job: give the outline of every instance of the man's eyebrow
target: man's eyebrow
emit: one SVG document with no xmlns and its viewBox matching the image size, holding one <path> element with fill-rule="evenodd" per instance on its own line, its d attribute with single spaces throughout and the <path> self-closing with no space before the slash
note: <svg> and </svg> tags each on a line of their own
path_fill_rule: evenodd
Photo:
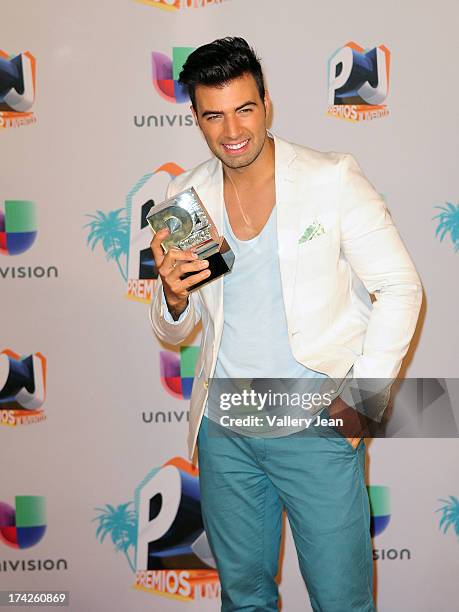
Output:
<svg viewBox="0 0 459 612">
<path fill-rule="evenodd" d="M 208 111 L 204 111 L 201 115 L 201 117 L 204 117 L 210 115 L 220 114 L 224 114 L 224 112 L 220 110 L 206 110 Z M 257 104 L 256 102 L 252 101 L 247 101 L 235 109 L 236 112 L 247 106 L 256 106 Z"/>
</svg>

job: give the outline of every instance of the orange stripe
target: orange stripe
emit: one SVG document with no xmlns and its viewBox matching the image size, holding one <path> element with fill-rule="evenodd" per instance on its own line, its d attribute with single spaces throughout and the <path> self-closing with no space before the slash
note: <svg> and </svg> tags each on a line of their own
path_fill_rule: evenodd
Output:
<svg viewBox="0 0 459 612">
<path fill-rule="evenodd" d="M 164 466 L 173 465 L 179 469 L 193 476 L 198 476 L 199 470 L 188 461 L 180 457 L 174 457 L 165 463 Z"/>
<path fill-rule="evenodd" d="M 40 359 L 42 363 L 43 375 L 43 381 L 44 387 L 45 397 L 44 400 L 46 397 L 47 375 L 47 361 L 43 354 L 39 352 L 38 352 L 34 354 Z"/>
<path fill-rule="evenodd" d="M 40 409 L 41 410 L 30 410 L 16 409 L 12 409 L 0 408 L 0 412 L 5 411 L 13 413 L 14 417 L 21 416 L 34 416 L 44 414 L 44 411 Z"/>
<path fill-rule="evenodd" d="M 34 56 L 28 51 L 23 54 L 26 56 L 31 60 L 32 77 L 33 81 L 33 90 L 34 96 L 35 98 L 36 82 L 36 60 Z"/>
<path fill-rule="evenodd" d="M 176 0 L 175 4 L 171 6 L 171 5 L 164 4 L 157 2 L 153 0 L 135 0 L 138 2 L 145 5 L 150 6 L 171 12 L 176 11 L 180 9 L 180 0 Z"/>
<path fill-rule="evenodd" d="M 158 168 L 155 172 L 156 173 L 162 171 L 164 171 L 175 177 L 183 173 L 184 171 L 185 170 L 173 162 L 167 162 Z"/>
<path fill-rule="evenodd" d="M 0 116 L 3 118 L 10 119 L 14 119 L 25 118 L 33 116 L 33 112 L 27 112 L 5 111 L 0 111 Z"/>
<path fill-rule="evenodd" d="M 345 46 L 349 47 L 359 52 L 365 51 L 363 50 L 365 49 L 353 41 L 349 41 Z"/>
</svg>

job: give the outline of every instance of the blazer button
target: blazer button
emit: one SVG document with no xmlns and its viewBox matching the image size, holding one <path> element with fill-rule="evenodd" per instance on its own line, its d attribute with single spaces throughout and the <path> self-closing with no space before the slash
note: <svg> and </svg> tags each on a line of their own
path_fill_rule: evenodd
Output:
<svg viewBox="0 0 459 612">
<path fill-rule="evenodd" d="M 203 383 L 204 388 L 207 389 L 208 389 L 209 384 L 207 380 L 206 379 Z"/>
</svg>

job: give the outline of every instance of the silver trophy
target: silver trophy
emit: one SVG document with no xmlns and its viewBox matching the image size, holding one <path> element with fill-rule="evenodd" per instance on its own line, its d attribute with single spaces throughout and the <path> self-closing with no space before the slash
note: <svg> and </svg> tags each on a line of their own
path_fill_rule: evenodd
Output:
<svg viewBox="0 0 459 612">
<path fill-rule="evenodd" d="M 163 249 L 166 254 L 170 248 L 176 248 L 184 250 L 194 247 L 199 259 L 207 259 L 209 263 L 210 276 L 191 287 L 190 292 L 230 271 L 233 267 L 235 256 L 224 237 L 220 236 L 213 222 L 194 188 L 192 187 L 156 205 L 152 206 L 146 218 L 154 233 L 166 227 L 170 233 L 161 243 Z M 195 272 L 183 274 L 183 279 Z"/>
</svg>

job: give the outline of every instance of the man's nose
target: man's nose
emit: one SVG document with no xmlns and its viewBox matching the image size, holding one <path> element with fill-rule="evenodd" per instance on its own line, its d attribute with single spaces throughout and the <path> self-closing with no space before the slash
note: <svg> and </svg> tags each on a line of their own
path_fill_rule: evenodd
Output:
<svg viewBox="0 0 459 612">
<path fill-rule="evenodd" d="M 236 115 L 225 116 L 225 137 L 230 139 L 235 140 L 240 136 L 241 130 L 239 120 Z"/>
</svg>

